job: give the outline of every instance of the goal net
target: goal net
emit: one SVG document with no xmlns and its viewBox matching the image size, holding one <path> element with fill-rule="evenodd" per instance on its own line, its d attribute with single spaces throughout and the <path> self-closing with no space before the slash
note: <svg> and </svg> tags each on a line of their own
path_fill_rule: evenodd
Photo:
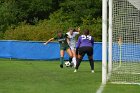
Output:
<svg viewBox="0 0 140 93">
<path fill-rule="evenodd" d="M 108 80 L 109 82 L 127 84 L 140 84 L 140 0 L 112 0 L 112 65 L 111 74 Z"/>
</svg>

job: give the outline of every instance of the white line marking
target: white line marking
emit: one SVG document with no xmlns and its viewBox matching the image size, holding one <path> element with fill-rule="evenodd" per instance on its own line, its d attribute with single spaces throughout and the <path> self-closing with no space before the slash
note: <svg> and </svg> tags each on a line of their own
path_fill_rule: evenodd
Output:
<svg viewBox="0 0 140 93">
<path fill-rule="evenodd" d="M 106 84 L 101 84 L 99 88 L 96 92 L 97 93 L 102 93 L 104 89 L 105 85 Z"/>
</svg>

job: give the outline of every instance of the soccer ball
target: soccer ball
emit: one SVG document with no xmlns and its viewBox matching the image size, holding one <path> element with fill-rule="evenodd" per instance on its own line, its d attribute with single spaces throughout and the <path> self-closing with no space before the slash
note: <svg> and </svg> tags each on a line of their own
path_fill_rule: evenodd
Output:
<svg viewBox="0 0 140 93">
<path fill-rule="evenodd" d="M 66 61 L 65 64 L 66 67 L 69 67 L 71 65 L 69 61 Z"/>
</svg>

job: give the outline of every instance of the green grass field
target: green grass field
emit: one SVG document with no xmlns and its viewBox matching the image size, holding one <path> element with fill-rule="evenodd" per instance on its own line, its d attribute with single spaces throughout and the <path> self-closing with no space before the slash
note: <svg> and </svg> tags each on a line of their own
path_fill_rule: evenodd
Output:
<svg viewBox="0 0 140 93">
<path fill-rule="evenodd" d="M 72 68 L 68 68 L 66 67 L 62 69 L 59 66 L 59 62 L 57 61 L 50 61 L 52 62 L 44 61 L 37 61 L 17 60 L 5 60 L 1 59 L 0 62 L 0 93 L 96 93 L 97 89 L 100 87 L 101 81 L 101 62 L 95 62 L 95 73 L 91 73 L 90 71 L 90 67 L 88 62 L 83 62 L 80 67 L 78 72 L 76 73 L 72 72 L 75 70 Z M 140 93 L 140 86 L 136 85 L 119 85 L 107 84 L 104 89 L 103 93 Z"/>
</svg>

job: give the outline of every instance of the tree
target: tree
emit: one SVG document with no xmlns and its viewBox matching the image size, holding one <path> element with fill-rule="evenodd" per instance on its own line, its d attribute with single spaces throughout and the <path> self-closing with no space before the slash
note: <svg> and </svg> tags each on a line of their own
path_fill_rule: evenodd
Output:
<svg viewBox="0 0 140 93">
<path fill-rule="evenodd" d="M 59 0 L 17 0 L 16 2 L 18 6 L 18 7 L 21 11 L 20 15 L 21 13 L 20 19 L 23 21 L 25 21 L 26 19 L 27 23 L 34 24 L 40 20 L 47 19 L 49 18 L 50 13 L 52 13 L 58 9 L 59 7 Z"/>
<path fill-rule="evenodd" d="M 2 23 L 1 28 L 3 28 L 3 31 L 5 31 L 9 25 L 10 28 L 5 32 L 6 38 L 4 39 L 11 39 L 32 40 L 44 40 L 46 36 L 47 37 L 53 36 L 53 34 L 46 34 L 47 33 L 54 33 L 58 30 L 60 29 L 66 32 L 69 27 L 73 27 L 75 28 L 79 26 L 81 27 L 81 31 L 82 30 L 86 28 L 90 30 L 92 35 L 95 37 L 95 41 L 101 41 L 101 12 L 102 8 L 101 5 L 101 0 L 2 0 L 1 2 L 2 6 L 0 6 L 0 9 L 3 11 L 0 11 L 0 21 Z M 37 34 L 35 38 L 32 35 L 30 36 L 31 33 Z M 22 38 L 18 36 L 22 36 L 23 35 L 28 38 Z M 3 17 L 4 14 L 8 14 L 8 16 Z M 20 23 L 21 23 L 24 22 L 24 25 L 21 26 Z M 15 25 L 14 28 L 10 26 L 14 24 Z M 9 4 L 7 7 L 3 4 Z M 40 36 L 44 34 L 45 33 L 45 36 L 43 37 Z M 13 35 L 17 35 L 14 39 Z M 4 8 L 1 7 L 3 6 Z M 20 29 L 23 28 L 25 29 Z"/>
<path fill-rule="evenodd" d="M 61 8 L 63 12 L 64 17 L 65 16 L 69 16 L 69 19 L 73 19 L 71 20 L 75 22 L 73 23 L 77 23 L 77 25 L 79 25 L 83 22 L 82 21 L 81 19 L 85 18 L 89 17 L 88 18 L 92 20 L 92 18 L 98 18 L 96 17 L 101 16 L 101 8 L 102 10 L 101 5 L 101 0 L 69 0 L 71 1 L 67 0 L 66 1 L 60 4 Z"/>
<path fill-rule="evenodd" d="M 4 32 L 7 28 L 8 26 L 12 24 L 16 24 L 18 22 L 17 17 L 16 18 L 17 12 L 18 10 L 16 5 L 15 2 L 11 1 L 7 2 L 1 2 L 0 5 L 0 31 Z"/>
</svg>

